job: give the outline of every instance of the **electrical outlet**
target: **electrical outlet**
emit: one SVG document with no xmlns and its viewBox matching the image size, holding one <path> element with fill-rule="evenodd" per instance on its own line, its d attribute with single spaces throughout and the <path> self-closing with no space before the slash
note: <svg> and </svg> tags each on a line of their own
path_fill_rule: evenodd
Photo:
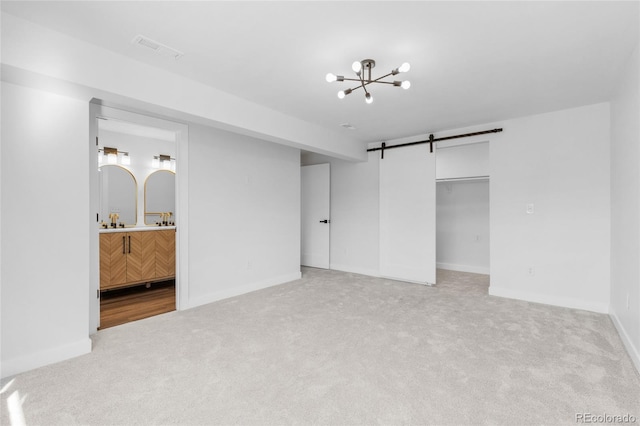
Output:
<svg viewBox="0 0 640 426">
<path fill-rule="evenodd" d="M 535 271 L 534 267 L 530 266 L 532 267 L 529 267 L 527 272 L 528 276 L 532 276 L 531 277 L 535 275 Z"/>
<path fill-rule="evenodd" d="M 534 214 L 534 204 L 532 203 L 528 203 L 526 206 L 526 213 L 529 214 Z"/>
</svg>

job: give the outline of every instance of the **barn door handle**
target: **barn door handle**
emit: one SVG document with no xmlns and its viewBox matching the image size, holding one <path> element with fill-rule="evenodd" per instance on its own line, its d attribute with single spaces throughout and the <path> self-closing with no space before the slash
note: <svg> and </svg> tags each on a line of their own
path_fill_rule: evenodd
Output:
<svg viewBox="0 0 640 426">
<path fill-rule="evenodd" d="M 318 222 L 323 223 L 330 223 L 330 220 L 324 219 L 326 220 L 321 220 Z"/>
<path fill-rule="evenodd" d="M 126 254 L 125 247 L 125 236 L 123 236 L 122 239 L 122 244 L 123 252 L 121 253 Z"/>
<path fill-rule="evenodd" d="M 131 253 L 131 236 L 128 236 L 128 242 L 129 244 L 128 253 Z"/>
</svg>

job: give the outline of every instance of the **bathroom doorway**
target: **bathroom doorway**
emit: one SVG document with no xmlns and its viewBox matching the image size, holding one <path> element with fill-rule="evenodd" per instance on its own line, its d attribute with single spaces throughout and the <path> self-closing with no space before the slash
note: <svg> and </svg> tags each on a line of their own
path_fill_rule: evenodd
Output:
<svg viewBox="0 0 640 426">
<path fill-rule="evenodd" d="M 178 227 L 181 211 L 178 198 L 178 145 L 187 132 L 181 132 L 183 125 L 165 120 L 106 107 L 92 102 L 91 151 L 91 201 L 96 220 L 91 243 L 91 297 L 90 332 L 178 309 L 180 291 L 178 268 Z"/>
</svg>

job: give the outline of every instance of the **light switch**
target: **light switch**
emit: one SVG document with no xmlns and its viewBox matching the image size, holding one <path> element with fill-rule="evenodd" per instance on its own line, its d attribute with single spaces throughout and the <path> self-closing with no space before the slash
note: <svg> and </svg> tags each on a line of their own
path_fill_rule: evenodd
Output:
<svg viewBox="0 0 640 426">
<path fill-rule="evenodd" d="M 534 214 L 534 204 L 532 203 L 528 203 L 526 206 L 526 213 L 529 214 Z"/>
</svg>

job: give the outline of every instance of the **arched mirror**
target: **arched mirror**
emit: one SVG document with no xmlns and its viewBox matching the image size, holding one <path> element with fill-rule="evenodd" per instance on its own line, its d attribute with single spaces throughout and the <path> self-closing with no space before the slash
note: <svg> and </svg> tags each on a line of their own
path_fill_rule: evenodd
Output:
<svg viewBox="0 0 640 426">
<path fill-rule="evenodd" d="M 124 224 L 128 226 L 135 226 L 137 222 L 137 183 L 132 173 L 128 170 L 120 166 L 114 165 L 104 165 L 99 168 L 100 198 L 100 221 L 110 224 L 114 221 L 120 224 Z"/>
<path fill-rule="evenodd" d="M 159 170 L 150 174 L 145 181 L 145 209 L 144 214 L 145 220 L 145 224 L 152 224 L 168 222 L 164 224 L 175 223 L 175 172 L 167 170 Z"/>
</svg>

